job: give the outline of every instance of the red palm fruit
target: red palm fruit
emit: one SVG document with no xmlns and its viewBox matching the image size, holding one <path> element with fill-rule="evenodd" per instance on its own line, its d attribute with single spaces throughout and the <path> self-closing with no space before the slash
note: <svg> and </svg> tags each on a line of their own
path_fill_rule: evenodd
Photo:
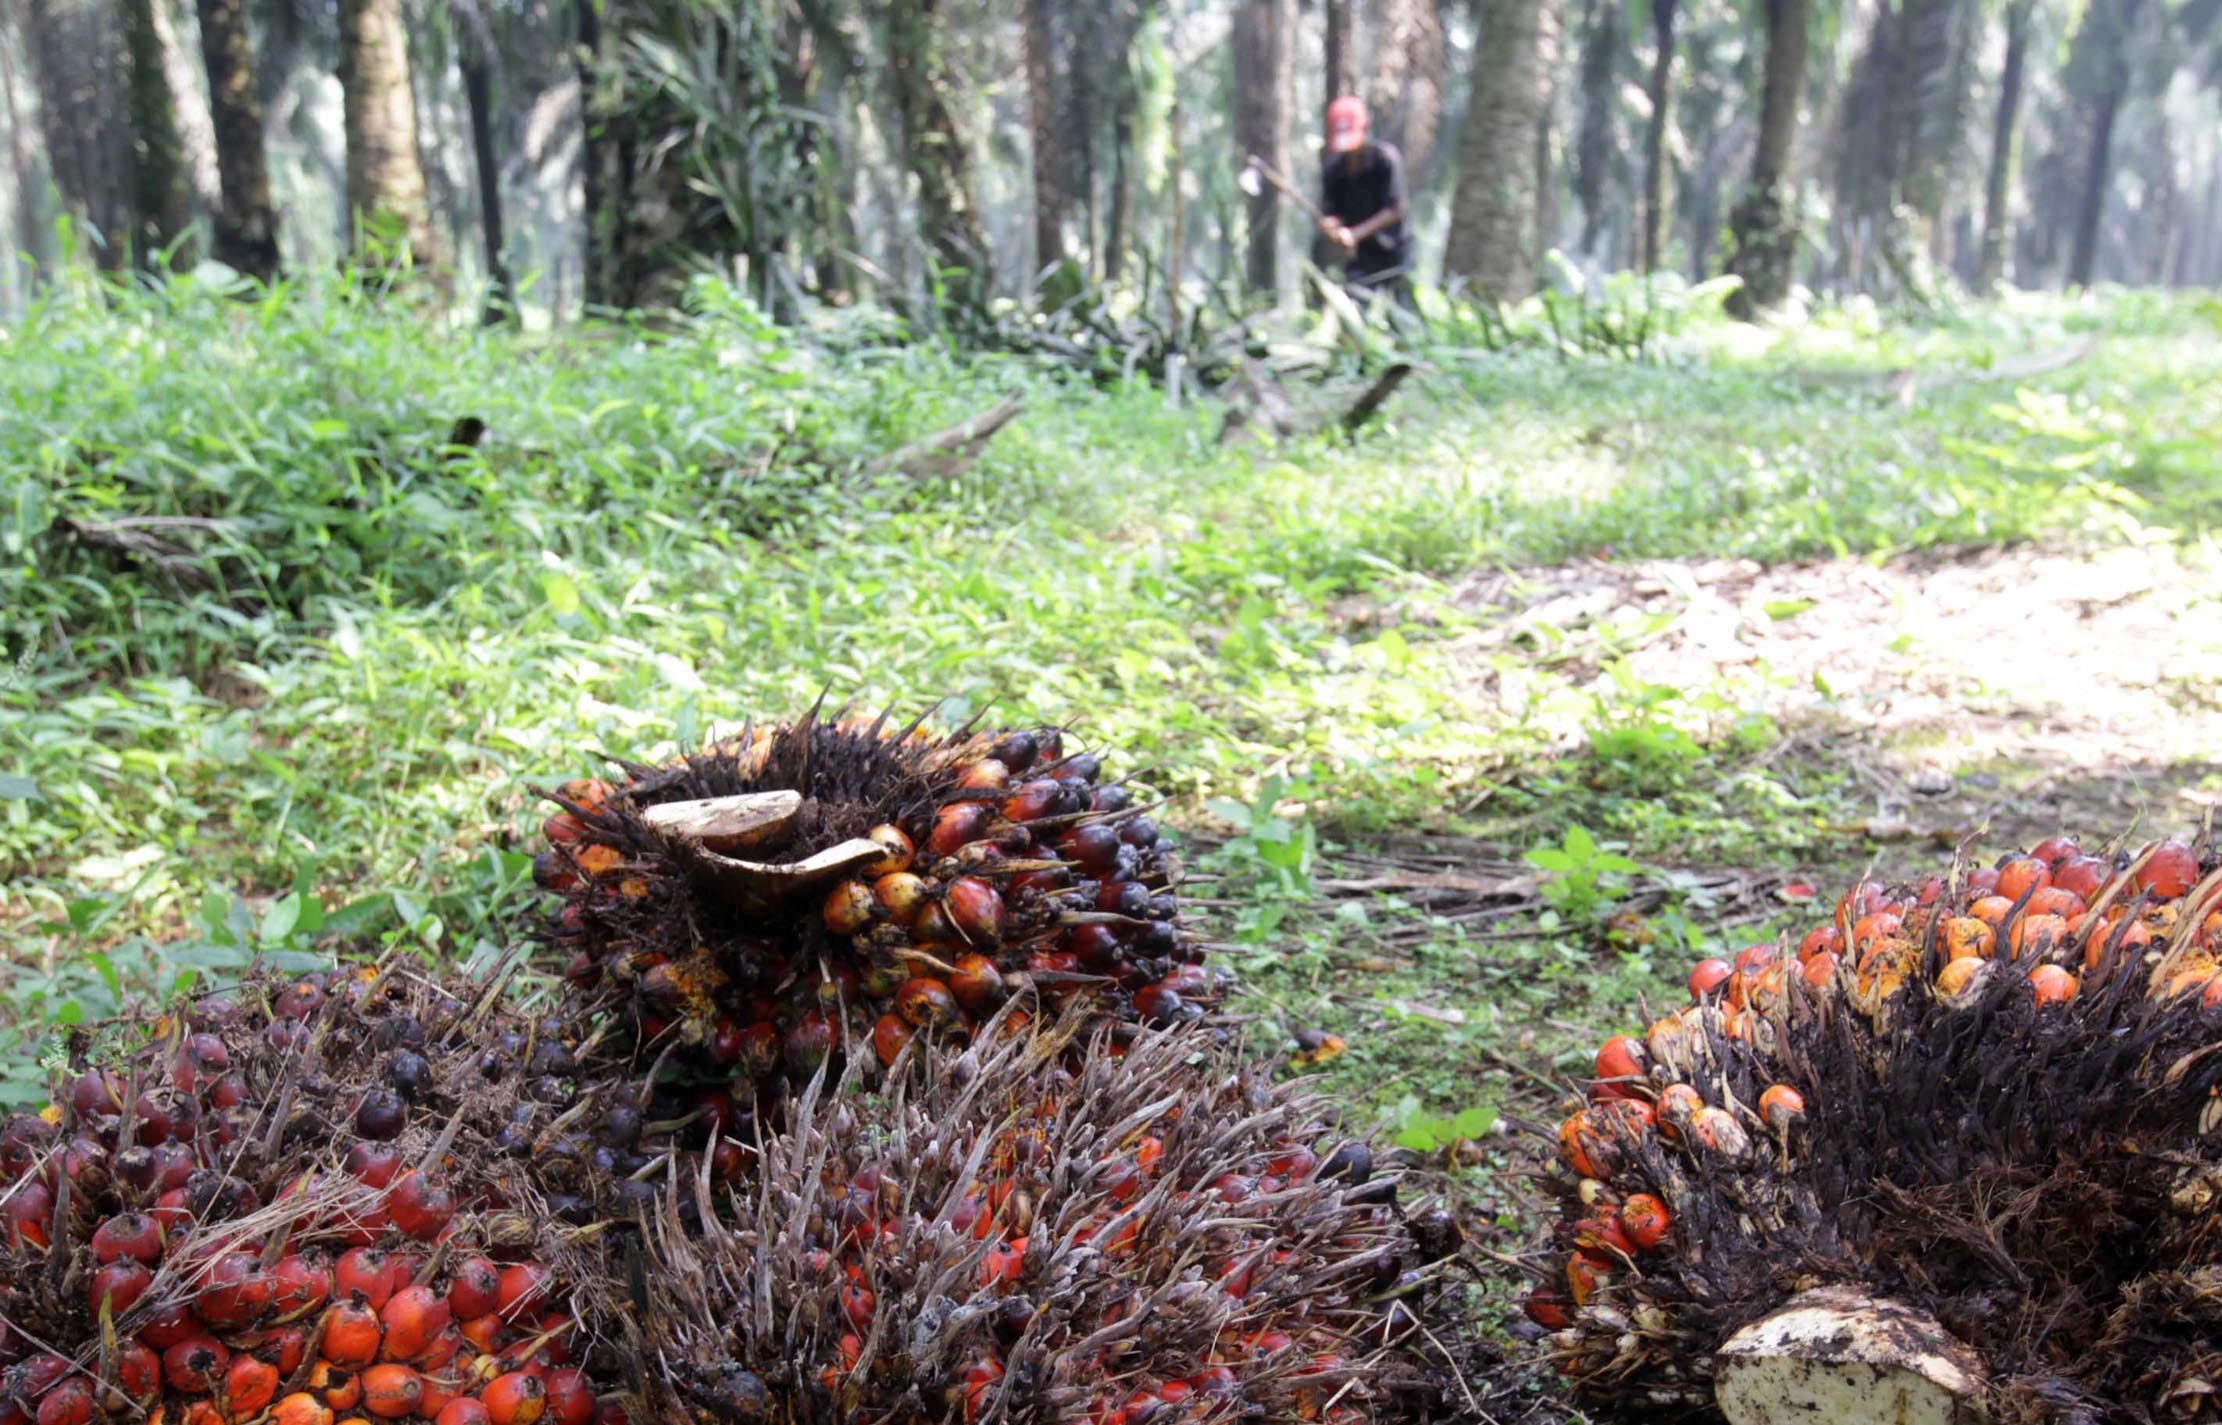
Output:
<svg viewBox="0 0 2222 1425">
<path fill-rule="evenodd" d="M 352 1410 L 362 1402 L 362 1378 L 359 1370 L 334 1364 L 327 1360 L 320 1360 L 313 1365 L 309 1379 L 310 1388 L 326 1404 L 337 1410 Z"/>
<path fill-rule="evenodd" d="M 262 1353 L 271 1358 L 282 1376 L 290 1376 L 298 1369 L 306 1355 L 309 1337 L 307 1329 L 301 1326 L 291 1326 L 280 1329 L 272 1335 Z"/>
<path fill-rule="evenodd" d="M 1863 918 L 1853 926 L 1850 942 L 1855 951 L 1864 951 L 1885 940 L 1898 938 L 1903 930 L 1903 920 L 1899 915 L 1888 913 L 1878 913 Z"/>
<path fill-rule="evenodd" d="M 205 1334 L 190 1337 L 167 1349 L 163 1357 L 164 1379 L 170 1390 L 181 1395 L 210 1395 L 222 1380 L 229 1365 L 230 1352 L 214 1338 Z"/>
<path fill-rule="evenodd" d="M 436 1420 L 439 1414 L 450 1404 L 460 1397 L 470 1383 L 460 1372 L 442 1373 L 439 1368 L 428 1364 L 420 1364 L 419 1375 L 422 1382 L 422 1391 L 415 1412 L 417 1416 Z"/>
<path fill-rule="evenodd" d="M 905 870 L 884 874 L 872 883 L 871 891 L 894 923 L 908 927 L 913 924 L 929 903 L 930 888 L 924 879 Z"/>
<path fill-rule="evenodd" d="M 209 1326 L 220 1331 L 240 1330 L 255 1323 L 270 1309 L 276 1287 L 254 1253 L 234 1252 L 216 1261 L 194 1303 L 194 1312 Z"/>
<path fill-rule="evenodd" d="M 339 1302 L 326 1313 L 319 1350 L 324 1360 L 343 1366 L 356 1367 L 366 1366 L 376 1360 L 382 1338 L 382 1327 L 377 1313 L 359 1299 Z"/>
<path fill-rule="evenodd" d="M 2053 886 L 2082 897 L 2087 901 L 2096 896 L 2110 877 L 2109 869 L 2104 862 L 2092 857 L 2080 855 L 2070 855 L 2052 869 Z"/>
<path fill-rule="evenodd" d="M 1634 1255 L 1636 1247 L 1622 1226 L 1616 1212 L 1584 1218 L 1576 1224 L 1576 1239 L 1580 1253 L 1607 1269 L 1618 1266 Z"/>
<path fill-rule="evenodd" d="M 992 1356 L 976 1357 L 966 1371 L 963 1379 L 964 1409 L 966 1421 L 976 1420 L 987 1407 L 992 1393 L 1005 1374 L 1003 1366 Z"/>
<path fill-rule="evenodd" d="M 864 868 L 866 875 L 876 878 L 908 870 L 915 856 L 915 845 L 910 837 L 899 828 L 890 824 L 874 826 L 865 836 L 882 848 L 882 855 Z"/>
<path fill-rule="evenodd" d="M 1800 973 L 1806 984 L 1812 989 L 1823 989 L 1833 983 L 1840 962 L 1838 956 L 1832 953 L 1824 952 L 1814 956 L 1805 962 Z"/>
<path fill-rule="evenodd" d="M 1843 934 L 1833 925 L 1824 925 L 1815 928 L 1807 933 L 1800 942 L 1797 953 L 1799 959 L 1802 963 L 1821 953 L 1840 953 L 1843 946 Z"/>
<path fill-rule="evenodd" d="M 378 1316 L 384 1333 L 380 1354 L 389 1361 L 413 1361 L 424 1355 L 453 1316 L 444 1297 L 427 1285 L 412 1285 L 396 1293 Z"/>
<path fill-rule="evenodd" d="M 1941 938 L 1948 959 L 1975 958 L 1989 958 L 1995 951 L 1996 934 L 1991 926 L 1972 916 L 1951 917 L 1944 922 Z"/>
<path fill-rule="evenodd" d="M 826 929 L 833 934 L 841 936 L 854 936 L 870 926 L 881 911 L 881 907 L 871 887 L 861 881 L 845 880 L 834 886 L 822 904 L 821 915 Z"/>
<path fill-rule="evenodd" d="M 1558 1133 L 1562 1159 L 1580 1176 L 1602 1180 L 1610 1177 L 1620 1164 L 1621 1152 L 1615 1140 L 1613 1125 L 1598 1115 L 1597 1109 L 1584 1109 L 1565 1119 Z"/>
<path fill-rule="evenodd" d="M 920 976 L 906 981 L 898 992 L 895 1001 L 896 1012 L 905 1020 L 916 1027 L 938 1030 L 952 1029 L 962 1022 L 962 1014 L 948 985 L 939 980 Z"/>
<path fill-rule="evenodd" d="M 1646 1052 L 1641 1043 L 1631 1037 L 1623 1035 L 1610 1038 L 1600 1048 L 1596 1057 L 1597 1079 L 1631 1081 L 1642 1078 L 1646 1070 Z"/>
<path fill-rule="evenodd" d="M 1000 940 L 1004 923 L 1005 910 L 1001 895 L 986 882 L 972 877 L 961 877 L 949 885 L 944 902 L 945 912 L 961 938 L 970 943 L 992 945 Z"/>
<path fill-rule="evenodd" d="M 1975 957 L 1964 957 L 1950 961 L 1939 973 L 1935 983 L 1937 993 L 1948 998 L 1959 994 L 1975 981 L 1984 963 L 1982 959 Z"/>
<path fill-rule="evenodd" d="M 124 1087 L 120 1079 L 112 1073 L 93 1071 L 81 1075 L 71 1083 L 69 1102 L 79 1121 L 119 1114 L 124 1094 Z"/>
<path fill-rule="evenodd" d="M 562 812 L 544 821 L 542 825 L 542 834 L 549 842 L 559 845 L 572 845 L 582 840 L 586 834 L 585 824 L 569 812 Z"/>
<path fill-rule="evenodd" d="M 142 1326 L 138 1333 L 140 1339 L 159 1352 L 202 1332 L 203 1328 L 193 1315 L 189 1304 L 178 1304 L 157 1313 Z"/>
<path fill-rule="evenodd" d="M 308 1392 L 298 1392 L 287 1396 L 278 1402 L 271 1415 L 270 1425 L 334 1425 L 334 1411 Z"/>
<path fill-rule="evenodd" d="M 465 1341 L 479 1353 L 483 1355 L 494 1353 L 507 1328 L 499 1317 L 490 1312 L 479 1316 L 461 1320 L 457 1327 Z"/>
<path fill-rule="evenodd" d="M 497 1312 L 503 1319 L 514 1323 L 551 1305 L 554 1287 L 553 1274 L 546 1266 L 536 1263 L 524 1263 L 507 1267 L 501 1275 Z"/>
<path fill-rule="evenodd" d="M 486 1407 L 493 1425 L 535 1425 L 547 1411 L 547 1390 L 543 1380 L 522 1372 L 511 1372 L 498 1377 L 487 1386 L 480 1398 Z"/>
<path fill-rule="evenodd" d="M 2030 849 L 2029 855 L 2049 868 L 2056 866 L 2060 861 L 2080 855 L 2080 845 L 2074 838 L 2061 835 L 2046 838 Z"/>
<path fill-rule="evenodd" d="M 163 1234 L 160 1224 L 144 1213 L 126 1211 L 104 1219 L 96 1228 L 90 1241 L 96 1263 L 106 1265 L 124 1257 L 151 1267 L 159 1263 L 163 1252 Z"/>
<path fill-rule="evenodd" d="M 355 1247 L 342 1254 L 335 1265 L 334 1288 L 336 1296 L 357 1301 L 368 1307 L 372 1313 L 381 1310 L 397 1288 L 393 1278 L 393 1261 L 388 1253 L 376 1247 Z"/>
<path fill-rule="evenodd" d="M 322 1307 L 333 1294 L 333 1271 L 321 1257 L 293 1253 L 282 1257 L 272 1270 L 272 1308 L 284 1319 L 291 1319 Z"/>
<path fill-rule="evenodd" d="M 882 1064 L 892 1066 L 916 1032 L 912 1025 L 895 1012 L 881 1014 L 875 1023 L 872 1035 L 874 1049 Z"/>
<path fill-rule="evenodd" d="M 2198 858 L 2189 846 L 2173 840 L 2164 840 L 2147 847 L 2149 855 L 2135 877 L 2135 884 L 2160 899 L 2172 899 L 2185 895 L 2199 878 Z"/>
<path fill-rule="evenodd" d="M 2041 955 L 2065 943 L 2069 937 L 2065 919 L 2056 915 L 2025 915 L 2014 919 L 2009 934 L 2010 947 L 2016 955 Z"/>
<path fill-rule="evenodd" d="M 1701 1000 L 1719 989 L 1730 980 L 1734 972 L 1733 967 L 1726 961 L 1716 958 L 1708 958 L 1698 962 L 1692 969 L 1688 978 L 1688 989 L 1693 1000 Z"/>
<path fill-rule="evenodd" d="M 981 1274 L 983 1285 L 991 1288 L 1016 1284 L 1022 1276 L 1027 1239 L 1020 1235 L 990 1249 L 982 1263 Z"/>
<path fill-rule="evenodd" d="M 806 1077 L 816 1072 L 832 1052 L 834 1037 L 831 1025 L 822 1013 L 811 1011 L 789 1029 L 782 1043 L 783 1059 L 789 1071 L 798 1077 Z"/>
<path fill-rule="evenodd" d="M 1702 1098 L 1691 1085 L 1678 1083 L 1669 1086 L 1661 1092 L 1656 1107 L 1661 1136 L 1671 1139 L 1678 1138 L 1694 1120 L 1696 1116 L 1705 1106 Z"/>
<path fill-rule="evenodd" d="M 453 1318 L 467 1320 L 487 1315 L 498 1308 L 501 1281 L 499 1268 L 484 1256 L 474 1256 L 463 1259 L 453 1270 L 447 1299 Z"/>
<path fill-rule="evenodd" d="M 387 1419 L 399 1419 L 416 1414 L 424 1392 L 424 1383 L 418 1372 L 405 1365 L 386 1363 L 369 1367 L 362 1374 L 362 1407 L 372 1415 Z"/>
<path fill-rule="evenodd" d="M 986 1017 L 1001 1005 L 1007 993 L 1001 973 L 991 959 L 977 953 L 965 953 L 954 961 L 954 972 L 948 982 L 951 993 L 966 1014 L 976 1019 Z"/>
<path fill-rule="evenodd" d="M 324 987 L 313 979 L 305 978 L 288 985 L 276 995 L 272 1002 L 272 1012 L 282 1019 L 303 1020 L 311 1018 L 324 1006 L 327 997 Z"/>
<path fill-rule="evenodd" d="M 396 1180 L 388 1198 L 388 1209 L 393 1224 L 407 1235 L 421 1241 L 435 1240 L 453 1218 L 456 1208 L 452 1193 L 423 1174 L 412 1169 Z"/>
<path fill-rule="evenodd" d="M 481 1401 L 470 1397 L 459 1397 L 446 1405 L 435 1418 L 434 1425 L 491 1425 L 492 1415 Z"/>
<path fill-rule="evenodd" d="M 1671 1221 L 1666 1204 L 1654 1194 L 1634 1193 L 1620 1207 L 1619 1218 L 1621 1227 L 1636 1248 L 1643 1251 L 1654 1250 L 1664 1238 Z"/>
<path fill-rule="evenodd" d="M 2056 965 L 2041 965 L 2030 974 L 2029 983 L 2036 1003 L 2043 1005 L 2063 1003 L 2075 996 L 2079 988 L 2079 982 L 2072 973 Z"/>
<path fill-rule="evenodd" d="M 567 1367 L 551 1371 L 545 1379 L 547 1394 L 547 1419 L 554 1425 L 591 1425 L 596 1411 L 596 1398 L 589 1379 L 579 1370 Z"/>
<path fill-rule="evenodd" d="M 1009 821 L 1021 823 L 1035 821 L 1052 813 L 1060 800 L 1062 789 L 1056 779 L 1038 778 L 1023 783 L 1002 803 L 1002 813 Z"/>
<path fill-rule="evenodd" d="M 2015 901 L 2032 888 L 2041 889 L 2051 884 L 2050 870 L 2046 864 L 2033 857 L 2022 856 L 2008 860 L 1999 867 L 1995 894 Z"/>
<path fill-rule="evenodd" d="M 1063 938 L 1063 949 L 1075 958 L 1080 967 L 1091 973 L 1106 973 L 1116 968 L 1121 957 L 1121 945 L 1117 933 L 1111 926 L 1100 924 L 1084 924 L 1069 928 Z"/>
<path fill-rule="evenodd" d="M 120 1389 L 134 1401 L 144 1404 L 158 1396 L 162 1388 L 162 1362 L 159 1354 L 141 1341 L 123 1343 L 118 1354 L 115 1380 Z"/>
<path fill-rule="evenodd" d="M 90 1425 L 95 1417 L 95 1400 L 91 1383 L 83 1376 L 73 1376 L 63 1381 L 48 1391 L 40 1402 L 36 1418 L 37 1425 Z"/>
<path fill-rule="evenodd" d="M 839 1294 L 839 1301 L 842 1312 L 856 1330 L 863 1333 L 869 1331 L 876 1306 L 876 1299 L 873 1293 L 859 1282 L 853 1281 L 843 1286 Z"/>
<path fill-rule="evenodd" d="M 349 1174 L 373 1189 L 383 1189 L 389 1186 L 398 1174 L 403 1162 L 401 1150 L 387 1143 L 360 1142 L 351 1148 L 345 1161 L 345 1167 Z"/>
<path fill-rule="evenodd" d="M 927 850 L 936 856 L 954 855 L 958 849 L 984 835 L 992 819 L 988 806 L 974 802 L 958 802 L 942 807 L 937 814 L 927 842 Z"/>
<path fill-rule="evenodd" d="M 2004 923 L 2006 916 L 2012 912 L 2014 902 L 2010 899 L 1996 894 L 1979 897 L 1973 900 L 1968 907 L 1968 914 L 1991 926 L 1995 929 Z"/>
<path fill-rule="evenodd" d="M 2040 890 L 2032 895 L 2025 908 L 2028 915 L 2050 915 L 2065 918 L 2081 915 L 2086 909 L 2085 898 L 2055 885 Z"/>
<path fill-rule="evenodd" d="M 964 768 L 957 780 L 958 787 L 967 790 L 999 790 L 1011 781 L 1011 770 L 1007 765 L 991 757 L 982 759 Z"/>
<path fill-rule="evenodd" d="M 233 1420 L 247 1420 L 258 1415 L 275 1400 L 282 1379 L 275 1366 L 249 1355 L 235 1355 L 226 1371 L 224 1387 L 224 1400 Z"/>
<path fill-rule="evenodd" d="M 1562 1291 L 1540 1285 L 1525 1298 L 1521 1307 L 1530 1320 L 1550 1331 L 1564 1330 L 1571 1325 L 1571 1298 Z"/>
<path fill-rule="evenodd" d="M 17 1184 L 0 1209 L 0 1225 L 11 1245 L 26 1245 L 43 1249 L 50 1244 L 50 1229 L 55 1205 L 51 1191 L 41 1182 L 25 1178 Z"/>
<path fill-rule="evenodd" d="M 99 1268 L 92 1275 L 88 1291 L 89 1306 L 96 1319 L 104 1312 L 112 1319 L 119 1318 L 133 1306 L 152 1285 L 153 1275 L 146 1265 L 134 1260 L 124 1259 Z"/>
<path fill-rule="evenodd" d="M 1790 1124 L 1804 1115 L 1805 1106 L 1802 1094 L 1787 1085 L 1775 1084 L 1764 1090 L 1760 1096 L 1758 1106 L 1762 1117 L 1779 1132 L 1786 1131 Z"/>
</svg>

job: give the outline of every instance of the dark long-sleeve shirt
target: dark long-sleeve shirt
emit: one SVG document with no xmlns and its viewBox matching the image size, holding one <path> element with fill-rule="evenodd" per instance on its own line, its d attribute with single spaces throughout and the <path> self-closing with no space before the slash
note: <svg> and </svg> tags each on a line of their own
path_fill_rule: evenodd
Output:
<svg viewBox="0 0 2222 1425">
<path fill-rule="evenodd" d="M 1408 207 L 1404 166 L 1400 153 L 1393 145 L 1368 139 L 1353 155 L 1324 154 L 1322 168 L 1322 209 L 1348 226 L 1356 227 L 1388 207 Z M 1352 275 L 1377 275 L 1408 267 L 1410 242 L 1406 216 L 1402 214 L 1362 241 L 1347 265 Z"/>
</svg>

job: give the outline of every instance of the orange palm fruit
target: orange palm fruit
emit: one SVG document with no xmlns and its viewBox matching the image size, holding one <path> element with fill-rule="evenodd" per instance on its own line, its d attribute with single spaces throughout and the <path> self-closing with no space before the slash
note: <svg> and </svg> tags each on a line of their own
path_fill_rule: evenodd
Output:
<svg viewBox="0 0 2222 1425">
<path fill-rule="evenodd" d="M 1983 963 L 1979 957 L 1962 957 L 1950 961 L 1939 974 L 1936 981 L 1936 988 L 1939 994 L 1946 997 L 1958 995 L 1974 982 Z"/>
<path fill-rule="evenodd" d="M 1639 1250 L 1648 1251 L 1655 1249 L 1664 1238 L 1671 1221 L 1666 1204 L 1657 1196 L 1647 1193 L 1635 1193 L 1621 1204 L 1619 1213 L 1620 1223 L 1627 1237 Z"/>
<path fill-rule="evenodd" d="M 2056 965 L 2041 965 L 2032 972 L 2029 979 L 2031 989 L 2037 1003 L 2043 1005 L 2063 1003 L 2075 996 L 2079 988 L 2079 982 L 2072 973 Z"/>
<path fill-rule="evenodd" d="M 362 1406 L 369 1414 L 385 1419 L 399 1419 L 416 1414 L 424 1393 L 424 1382 L 418 1372 L 409 1366 L 395 1363 L 385 1363 L 369 1367 L 362 1374 Z"/>
<path fill-rule="evenodd" d="M 479 1396 L 486 1407 L 493 1425 L 535 1425 L 547 1412 L 547 1387 L 541 1379 L 521 1371 L 514 1371 L 495 1378 Z"/>
</svg>

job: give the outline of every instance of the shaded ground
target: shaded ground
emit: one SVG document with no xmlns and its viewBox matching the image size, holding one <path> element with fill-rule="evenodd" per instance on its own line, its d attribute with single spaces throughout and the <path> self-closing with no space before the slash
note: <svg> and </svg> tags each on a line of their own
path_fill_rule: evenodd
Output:
<svg viewBox="0 0 2222 1425">
<path fill-rule="evenodd" d="M 1453 603 L 1485 618 L 1461 643 L 1476 659 L 1525 640 L 1564 662 L 1597 666 L 1617 655 L 1637 680 L 1768 712 L 1806 739 L 1821 735 L 1869 789 L 1874 806 L 1865 828 L 1879 842 L 1931 832 L 1951 841 L 1988 823 L 2000 839 L 2068 824 L 2124 826 L 2133 818 L 2180 827 L 2222 802 L 2222 569 L 2212 551 L 2163 546 L 2074 554 L 2018 549 L 1877 564 L 1851 559 L 1763 568 L 1752 561 L 1599 563 L 1478 575 L 1456 586 Z"/>
</svg>

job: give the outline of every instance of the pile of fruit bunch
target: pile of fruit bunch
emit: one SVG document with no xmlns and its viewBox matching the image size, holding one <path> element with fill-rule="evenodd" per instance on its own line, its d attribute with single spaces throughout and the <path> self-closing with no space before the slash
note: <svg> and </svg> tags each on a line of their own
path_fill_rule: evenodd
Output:
<svg viewBox="0 0 2222 1425">
<path fill-rule="evenodd" d="M 499 985 L 439 984 L 369 968 L 284 981 L 259 978 L 159 1018 L 113 1021 L 72 1044 L 73 1069 L 46 1112 L 13 1116 L 0 1129 L 0 1425 L 151 1421 L 174 1425 L 321 1425 L 370 1419 L 464 1425 L 614 1425 L 626 1417 L 619 1399 L 603 1400 L 586 1370 L 589 1345 L 565 1301 L 571 1251 L 523 1173 L 515 1135 L 562 1112 L 575 1066 L 552 1029 L 496 1008 Z"/>
<path fill-rule="evenodd" d="M 2095 856 L 2058 837 L 2027 852 L 1897 889 L 1863 883 L 1841 898 L 1831 924 L 1694 969 L 1688 1007 L 1602 1045 L 1587 1103 L 1558 1128 L 1557 1219 L 1526 1306 L 1557 1364 L 1590 1402 L 1652 1417 L 1719 1410 L 1733 1420 L 2207 1420 L 2222 1418 L 2222 981 L 2222 860 L 2175 841 Z"/>
<path fill-rule="evenodd" d="M 1091 1425 L 1234 1419 L 1347 1422 L 1428 1419 L 1442 1370 L 1427 1354 L 1427 1329 L 1458 1234 L 1445 1213 L 1400 1214 L 1395 1175 L 1379 1172 L 1367 1144 L 1334 1136 L 1323 1104 L 1298 1086 L 1272 1083 L 1207 1038 L 1165 1030 L 1138 1035 L 1124 1055 L 1067 1052 L 1060 1040 L 1086 1022 L 1076 1014 L 1027 1034 L 985 1034 L 960 1047 L 917 1038 L 875 1082 L 817 1083 L 793 1100 L 784 1126 L 765 1136 L 760 1176 L 731 1208 L 702 1204 L 698 1227 L 665 1218 L 637 1327 L 670 1391 L 655 1418 L 675 1422 L 1086 1422 Z"/>
<path fill-rule="evenodd" d="M 1136 788 L 1105 776 L 1098 756 L 1069 749 L 1059 730 L 929 735 L 918 726 L 817 716 L 754 729 L 663 767 L 628 766 L 625 782 L 573 781 L 551 795 L 564 809 L 547 821 L 535 879 L 563 898 L 546 931 L 585 1010 L 619 1026 L 634 1055 L 692 1096 L 692 1111 L 743 1138 L 760 1093 L 807 1081 L 832 1055 L 889 1063 L 916 1036 L 961 1040 L 1014 997 L 1038 1013 L 1078 1000 L 1126 1030 L 1198 1020 L 1224 991 L 1176 904 L 1181 865 Z"/>
</svg>

